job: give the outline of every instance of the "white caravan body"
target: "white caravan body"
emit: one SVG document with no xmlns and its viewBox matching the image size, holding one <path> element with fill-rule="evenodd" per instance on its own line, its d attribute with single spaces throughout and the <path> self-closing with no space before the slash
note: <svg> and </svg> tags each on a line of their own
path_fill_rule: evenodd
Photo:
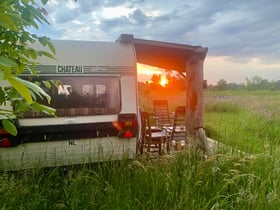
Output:
<svg viewBox="0 0 280 210">
<path fill-rule="evenodd" d="M 46 116 L 39 113 L 28 112 L 21 118 L 17 119 L 18 130 L 19 134 L 17 137 L 1 136 L 1 140 L 17 141 L 12 147 L 0 147 L 0 168 L 13 169 L 36 167 L 44 167 L 94 162 L 112 159 L 131 158 L 136 154 L 136 139 L 138 127 L 137 122 L 137 80 L 136 57 L 134 47 L 132 43 L 110 42 L 75 41 L 53 40 L 56 51 L 55 60 L 47 58 L 40 58 L 36 68 L 40 77 L 32 77 L 32 80 L 58 80 L 60 85 L 47 91 L 52 98 L 50 106 L 57 110 L 57 117 Z M 27 79 L 31 75 L 21 75 Z"/>
</svg>

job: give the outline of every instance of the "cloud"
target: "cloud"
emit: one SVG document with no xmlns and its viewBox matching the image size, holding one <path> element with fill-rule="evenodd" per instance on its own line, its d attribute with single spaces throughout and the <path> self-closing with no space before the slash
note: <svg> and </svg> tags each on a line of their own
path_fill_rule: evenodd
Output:
<svg viewBox="0 0 280 210">
<path fill-rule="evenodd" d="M 88 0 L 78 0 L 76 4 L 73 0 L 62 1 L 50 0 L 46 7 L 49 14 L 50 26 L 41 28 L 40 33 L 44 32 L 51 37 L 66 39 L 78 39 L 93 40 L 114 41 L 122 33 L 132 33 L 136 38 L 150 39 L 194 45 L 201 45 L 209 48 L 208 56 L 225 57 L 228 62 L 250 63 L 252 59 L 256 59 L 261 63 L 270 65 L 280 63 L 279 59 L 280 55 L 280 13 L 279 15 L 280 2 L 276 1 L 272 3 L 265 0 L 236 0 L 232 1 L 216 0 L 190 0 L 186 1 L 176 0 L 171 1 L 165 0 L 161 1 L 141 0 L 98 0 L 94 1 Z"/>
<path fill-rule="evenodd" d="M 215 12 L 210 13 L 213 20 L 211 23 L 202 25 L 197 29 L 191 31 L 188 35 L 192 40 L 196 39 L 199 42 L 204 44 L 209 47 L 211 55 L 221 56 L 222 55 L 230 56 L 234 59 L 239 60 L 244 60 L 249 59 L 252 57 L 259 57 L 264 61 L 270 58 L 270 62 L 277 62 L 277 59 L 280 55 L 280 43 L 277 41 L 279 36 L 280 30 L 279 18 L 275 18 L 279 16 L 276 9 L 275 10 L 276 5 L 269 4 L 265 1 L 257 0 L 259 1 L 234 1 L 235 5 L 231 8 L 232 5 L 228 6 L 225 5 Z M 280 7 L 280 3 L 275 3 L 279 5 Z M 207 11 L 212 10 L 208 8 Z M 202 9 L 206 6 L 204 5 Z"/>
<path fill-rule="evenodd" d="M 87 13 L 91 13 L 92 11 L 97 10 L 101 7 L 102 7 L 102 2 L 104 1 L 100 0 L 88 1 L 82 0 L 78 0 L 77 3 L 79 5 L 78 8 L 79 12 L 87 14 Z"/>
</svg>

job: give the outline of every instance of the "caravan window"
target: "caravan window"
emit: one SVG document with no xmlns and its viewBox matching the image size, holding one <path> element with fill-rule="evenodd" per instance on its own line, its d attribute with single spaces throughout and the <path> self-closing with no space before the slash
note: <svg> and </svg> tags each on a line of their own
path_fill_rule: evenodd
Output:
<svg viewBox="0 0 280 210">
<path fill-rule="evenodd" d="M 44 89 L 50 95 L 52 99 L 50 104 L 43 103 L 52 107 L 56 109 L 56 113 L 58 117 L 67 116 L 78 116 L 97 115 L 101 115 L 116 114 L 120 112 L 121 108 L 120 77 L 103 77 L 101 76 L 97 77 L 87 76 L 89 77 L 81 76 L 73 76 L 57 77 L 45 76 L 40 78 L 40 80 L 53 80 L 57 81 L 57 87 L 54 86 L 50 89 Z M 41 117 L 45 116 L 41 113 L 27 112 L 24 115 L 25 118 L 32 117 Z"/>
</svg>

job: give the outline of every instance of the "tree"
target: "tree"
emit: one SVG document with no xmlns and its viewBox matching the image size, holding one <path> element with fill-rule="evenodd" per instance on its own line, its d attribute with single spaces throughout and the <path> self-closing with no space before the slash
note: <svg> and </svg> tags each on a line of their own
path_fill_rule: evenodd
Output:
<svg viewBox="0 0 280 210">
<path fill-rule="evenodd" d="M 35 34 L 30 33 L 27 29 L 32 27 L 36 29 L 40 28 L 38 24 L 49 23 L 45 17 L 47 13 L 45 9 L 38 6 L 35 2 L 35 0 L 6 0 L 0 2 L 0 43 L 0 80 L 5 81 L 9 85 L 0 87 L 0 103 L 1 107 L 0 112 L 0 117 L 3 119 L 2 124 L 5 129 L 12 134 L 16 136 L 17 132 L 12 120 L 22 112 L 27 110 L 40 111 L 45 112 L 43 113 L 54 115 L 55 111 L 54 109 L 37 102 L 37 99 L 46 99 L 49 103 L 51 99 L 49 95 L 38 85 L 22 79 L 18 76 L 24 71 L 28 71 L 31 75 L 36 75 L 34 68 L 37 56 L 45 56 L 52 58 L 55 53 L 55 49 L 48 37 L 40 37 Z M 49 49 L 53 53 L 49 53 L 45 51 L 38 51 L 31 47 L 31 44 L 37 42 Z M 6 109 L 5 105 L 10 103 L 14 108 L 14 110 Z M 44 82 L 45 86 L 49 87 L 51 84 L 48 82 Z M 42 4 L 45 5 L 48 0 L 41 0 Z"/>
<path fill-rule="evenodd" d="M 263 79 L 262 78 L 258 76 L 255 76 L 251 78 L 252 79 L 246 77 L 246 88 L 249 90 L 258 90 L 263 89 L 264 91 L 264 89 L 268 90 L 273 89 L 273 83 L 268 81 L 269 80 Z"/>
<path fill-rule="evenodd" d="M 169 80 L 168 84 L 168 88 L 176 90 L 185 90 L 186 85 L 186 81 L 185 77 L 178 73 L 170 72 L 172 71 L 167 71 L 167 75 L 166 75 L 168 82 Z"/>
<path fill-rule="evenodd" d="M 218 81 L 216 87 L 217 90 L 226 90 L 227 88 L 227 82 L 223 79 L 222 79 Z"/>
<path fill-rule="evenodd" d="M 161 75 L 159 74 L 153 74 L 150 80 L 151 80 L 153 84 L 158 85 L 160 85 Z"/>
</svg>

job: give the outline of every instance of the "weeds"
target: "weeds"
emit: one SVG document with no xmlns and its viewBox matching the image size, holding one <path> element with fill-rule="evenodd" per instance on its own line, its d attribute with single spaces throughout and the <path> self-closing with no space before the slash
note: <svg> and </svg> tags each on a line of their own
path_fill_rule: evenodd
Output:
<svg viewBox="0 0 280 210">
<path fill-rule="evenodd" d="M 205 112 L 209 112 L 226 113 L 238 113 L 240 110 L 241 109 L 239 105 L 236 103 L 232 101 L 222 101 L 210 100 L 208 99 L 205 105 Z"/>
<path fill-rule="evenodd" d="M 258 156 L 253 158 L 239 152 L 222 150 L 206 158 L 195 150 L 190 150 L 181 153 L 167 161 L 163 160 L 136 160 L 112 161 L 81 166 L 71 166 L 66 174 L 61 174 L 60 168 L 42 169 L 35 169 L 30 171 L 2 172 L 0 182 L 2 187 L 0 204 L 1 208 L 12 209 L 64 209 L 273 209 L 280 204 L 279 196 L 280 182 L 278 177 L 280 165 L 279 159 L 274 156 Z"/>
<path fill-rule="evenodd" d="M 213 96 L 207 98 L 205 108 L 205 115 L 206 131 L 209 137 L 236 148 L 238 148 L 246 152 L 258 154 L 264 152 L 265 148 L 265 142 L 269 141 L 270 144 L 278 146 L 280 142 L 279 141 L 280 130 L 278 126 L 280 122 L 279 111 L 277 104 L 280 94 L 276 95 L 273 91 L 270 96 L 267 91 L 264 95 L 256 91 L 255 95 L 248 95 L 248 92 L 240 92 L 239 96 L 236 95 L 238 91 L 223 92 L 223 94 L 227 95 L 226 99 L 221 100 L 221 96 L 217 97 Z"/>
<path fill-rule="evenodd" d="M 206 129 L 218 140 L 232 147 L 219 146 L 216 153 L 206 157 L 198 151 L 193 149 L 179 153 L 175 156 L 168 156 L 150 160 L 146 159 L 138 159 L 118 161 L 110 161 L 99 163 L 74 166 L 69 166 L 66 171 L 58 167 L 54 168 L 26 170 L 11 172 L 0 171 L 0 209 L 7 209 L 175 209 L 266 209 L 279 209 L 280 203 L 280 160 L 278 156 L 280 150 L 278 137 L 280 132 L 277 125 L 278 119 L 264 119 L 262 114 L 258 115 L 250 103 L 250 110 L 243 102 L 243 98 L 239 98 L 240 105 L 237 109 L 233 106 L 237 102 L 226 102 L 207 110 L 213 110 L 206 113 Z"/>
</svg>

